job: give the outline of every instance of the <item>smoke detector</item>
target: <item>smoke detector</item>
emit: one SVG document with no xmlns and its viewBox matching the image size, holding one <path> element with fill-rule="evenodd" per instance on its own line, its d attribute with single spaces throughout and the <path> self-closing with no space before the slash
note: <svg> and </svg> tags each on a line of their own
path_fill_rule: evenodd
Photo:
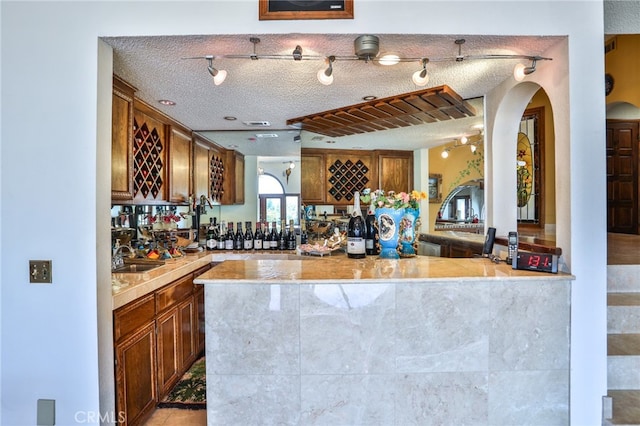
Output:
<svg viewBox="0 0 640 426">
<path fill-rule="evenodd" d="M 355 53 L 359 59 L 368 60 L 374 58 L 378 55 L 379 51 L 379 37 L 372 35 L 362 35 L 355 39 L 354 43 Z"/>
</svg>

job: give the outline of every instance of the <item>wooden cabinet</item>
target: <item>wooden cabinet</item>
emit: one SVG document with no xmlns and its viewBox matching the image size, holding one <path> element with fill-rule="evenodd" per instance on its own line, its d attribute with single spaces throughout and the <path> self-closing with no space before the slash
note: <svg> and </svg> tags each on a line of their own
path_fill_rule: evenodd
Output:
<svg viewBox="0 0 640 426">
<path fill-rule="evenodd" d="M 192 284 L 194 277 L 202 274 L 212 266 L 208 265 L 173 282 L 114 311 L 114 334 L 116 393 L 116 410 L 125 414 L 118 420 L 121 425 L 132 426 L 142 424 L 154 410 L 156 405 L 172 388 L 204 349 L 204 286 Z"/>
<path fill-rule="evenodd" d="M 196 138 L 194 140 L 193 153 L 193 186 L 194 190 L 193 192 L 196 198 L 199 198 L 202 194 L 209 198 L 211 197 L 210 190 L 209 164 L 210 158 L 210 146 L 206 143 Z"/>
<path fill-rule="evenodd" d="M 326 201 L 326 189 L 325 166 L 325 161 L 324 152 L 318 152 L 314 150 L 306 150 L 301 155 L 301 185 L 301 197 L 304 203 L 309 204 L 324 204 Z"/>
<path fill-rule="evenodd" d="M 123 307 L 114 312 L 114 318 L 116 397 L 116 412 L 126 414 L 122 418 L 119 416 L 122 425 L 130 426 L 141 424 L 154 409 L 158 399 L 156 380 L 156 346 L 155 307 L 154 294 L 146 296 Z"/>
<path fill-rule="evenodd" d="M 375 151 L 378 173 L 378 183 L 377 187 L 385 190 L 393 190 L 397 192 L 408 192 L 414 188 L 413 181 L 413 151 Z"/>
<path fill-rule="evenodd" d="M 192 149 L 193 145 L 192 140 L 191 133 L 188 129 L 172 125 L 170 134 L 169 153 L 169 201 L 173 203 L 189 203 L 189 197 L 192 193 L 193 184 L 192 175 Z"/>
<path fill-rule="evenodd" d="M 239 204 L 244 204 L 245 191 L 244 184 L 244 156 L 237 151 L 224 149 L 212 143 L 196 137 L 194 146 L 193 163 L 193 180 L 194 194 L 198 197 L 205 195 L 214 203 L 219 203 L 224 205 Z"/>
<path fill-rule="evenodd" d="M 156 118 L 153 110 L 145 104 L 135 101 L 134 106 L 134 115 L 133 132 L 134 136 L 133 151 L 133 177 L 134 201 L 140 204 L 147 204 L 167 200 L 166 169 L 167 145 L 165 123 Z"/>
<path fill-rule="evenodd" d="M 132 167 L 133 159 L 132 155 L 133 151 L 133 107 L 135 88 L 129 85 L 125 82 L 114 76 L 113 81 L 112 112 L 112 139 L 111 162 L 111 191 L 113 200 L 129 200 L 133 199 L 133 171 Z"/>
<path fill-rule="evenodd" d="M 228 150 L 226 157 L 224 193 L 222 197 L 222 204 L 228 205 L 235 204 L 244 204 L 244 155 L 234 150 Z"/>
<path fill-rule="evenodd" d="M 398 192 L 413 190 L 413 151 L 395 151 L 375 150 L 371 151 L 357 150 L 331 150 L 301 149 L 301 186 L 302 202 L 309 204 L 319 204 L 346 205 L 353 204 L 353 195 L 355 191 L 361 191 L 365 188 L 391 190 Z"/>
</svg>

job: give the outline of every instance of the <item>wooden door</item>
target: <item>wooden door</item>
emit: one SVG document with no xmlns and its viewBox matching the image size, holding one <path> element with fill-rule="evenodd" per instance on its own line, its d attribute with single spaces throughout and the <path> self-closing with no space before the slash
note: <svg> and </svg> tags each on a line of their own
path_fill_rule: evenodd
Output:
<svg viewBox="0 0 640 426">
<path fill-rule="evenodd" d="M 301 192 L 302 202 L 306 204 L 324 204 L 326 200 L 325 158 L 323 153 L 307 152 L 301 153 Z"/>
<path fill-rule="evenodd" d="M 192 295 L 178 305 L 179 334 L 179 349 L 180 353 L 179 364 L 179 372 L 186 371 L 195 360 L 197 354 L 196 343 L 197 327 L 195 321 L 196 317 L 195 310 L 194 297 Z"/>
<path fill-rule="evenodd" d="M 111 184 L 112 200 L 133 200 L 133 104 L 135 89 L 124 82 L 114 77 L 113 82 L 112 113 L 112 151 L 111 164 Z"/>
<path fill-rule="evenodd" d="M 187 203 L 192 192 L 191 160 L 192 156 L 192 142 L 190 134 L 186 130 L 182 130 L 172 127 L 171 132 L 169 151 L 169 187 L 170 201 L 177 203 Z"/>
<path fill-rule="evenodd" d="M 383 191 L 408 192 L 413 188 L 413 153 L 410 151 L 405 152 L 399 151 L 377 151 L 378 163 L 378 188 L 385 190 Z"/>
<path fill-rule="evenodd" d="M 158 392 L 161 398 L 168 393 L 171 388 L 178 378 L 179 370 L 178 359 L 178 329 L 179 325 L 177 308 L 172 308 L 157 318 L 157 360 Z"/>
<path fill-rule="evenodd" d="M 639 141 L 639 122 L 624 122 L 613 120 L 607 120 L 606 141 L 607 175 L 607 199 L 608 221 L 608 232 L 631 234 L 638 234 L 638 224 L 639 218 L 638 203 L 639 195 L 638 173 L 639 151 L 638 147 Z"/>
</svg>

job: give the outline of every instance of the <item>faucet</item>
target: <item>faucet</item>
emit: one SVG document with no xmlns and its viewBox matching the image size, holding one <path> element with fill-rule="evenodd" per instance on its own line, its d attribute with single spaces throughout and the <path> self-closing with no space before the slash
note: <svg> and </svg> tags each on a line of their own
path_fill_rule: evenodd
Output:
<svg viewBox="0 0 640 426">
<path fill-rule="evenodd" d="M 129 257 L 135 256 L 135 253 L 133 249 L 129 244 L 121 245 L 119 243 L 120 239 L 116 239 L 116 247 L 114 250 L 111 263 L 112 271 L 124 265 L 124 261 L 123 252 L 126 249 L 129 253 Z"/>
</svg>

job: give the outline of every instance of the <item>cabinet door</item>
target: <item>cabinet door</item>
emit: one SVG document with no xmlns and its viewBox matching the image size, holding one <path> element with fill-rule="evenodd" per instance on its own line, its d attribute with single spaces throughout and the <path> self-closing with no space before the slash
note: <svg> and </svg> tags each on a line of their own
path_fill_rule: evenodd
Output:
<svg viewBox="0 0 640 426">
<path fill-rule="evenodd" d="M 386 191 L 392 190 L 396 192 L 407 192 L 413 189 L 413 152 L 391 151 L 377 151 L 378 163 L 379 188 L 383 189 Z"/>
<path fill-rule="evenodd" d="M 113 82 L 112 111 L 112 143 L 111 176 L 111 186 L 112 200 L 129 200 L 133 199 L 133 171 L 132 167 L 133 161 L 133 100 L 135 91 L 132 87 L 118 79 L 114 77 Z"/>
<path fill-rule="evenodd" d="M 179 349 L 180 353 L 179 364 L 179 371 L 184 371 L 189 368 L 195 359 L 197 354 L 196 345 L 196 338 L 197 332 L 194 296 L 191 296 L 178 305 L 179 335 Z"/>
<path fill-rule="evenodd" d="M 195 315 L 196 313 L 195 325 L 197 325 L 197 330 L 195 330 L 196 344 L 196 354 L 204 353 L 205 347 L 205 310 L 204 306 L 205 302 L 204 297 L 204 285 L 197 285 L 194 293 L 195 305 Z"/>
<path fill-rule="evenodd" d="M 325 154 L 326 164 L 326 200 L 327 204 L 342 205 L 354 204 L 353 196 L 355 191 L 361 191 L 366 188 L 371 187 L 372 182 L 374 182 L 375 170 L 372 153 L 367 151 L 337 150 L 330 150 Z"/>
<path fill-rule="evenodd" d="M 194 142 L 193 171 L 193 178 L 194 194 L 197 199 L 202 195 L 205 195 L 208 199 L 210 196 L 209 188 L 210 178 L 209 166 L 210 156 L 210 151 L 208 147 L 201 144 L 202 143 Z"/>
<path fill-rule="evenodd" d="M 178 343 L 179 317 L 177 307 L 167 311 L 157 318 L 157 361 L 158 367 L 157 372 L 158 378 L 157 382 L 158 386 L 158 392 L 161 398 L 168 393 L 175 382 L 177 381 L 179 372 Z"/>
<path fill-rule="evenodd" d="M 301 158 L 301 194 L 302 202 L 306 204 L 321 204 L 325 203 L 326 199 L 325 161 L 324 154 L 320 153 L 302 153 Z"/>
<path fill-rule="evenodd" d="M 234 151 L 234 204 L 244 204 L 245 189 L 244 188 L 244 155 Z"/>
<path fill-rule="evenodd" d="M 124 415 L 118 415 L 119 424 L 129 426 L 141 424 L 144 419 L 154 410 L 157 402 L 156 371 L 155 324 L 152 322 L 139 329 L 139 331 L 115 346 L 116 376 L 116 388 L 117 400 L 116 412 Z"/>
<path fill-rule="evenodd" d="M 221 198 L 221 204 L 225 205 L 238 204 L 244 204 L 244 157 L 241 153 L 231 150 L 227 150 L 224 162 L 223 186 L 222 184 L 224 192 Z"/>
<path fill-rule="evenodd" d="M 169 187 L 170 201 L 177 203 L 187 203 L 192 192 L 191 160 L 192 156 L 192 145 L 191 136 L 185 132 L 172 126 L 169 151 Z"/>
<path fill-rule="evenodd" d="M 134 108 L 134 125 L 133 130 L 134 134 L 133 155 L 134 163 L 133 167 L 134 179 L 134 199 L 144 204 L 149 202 L 167 200 L 166 169 L 167 146 L 165 132 L 165 123 L 151 116 L 152 112 L 147 113 Z"/>
</svg>

